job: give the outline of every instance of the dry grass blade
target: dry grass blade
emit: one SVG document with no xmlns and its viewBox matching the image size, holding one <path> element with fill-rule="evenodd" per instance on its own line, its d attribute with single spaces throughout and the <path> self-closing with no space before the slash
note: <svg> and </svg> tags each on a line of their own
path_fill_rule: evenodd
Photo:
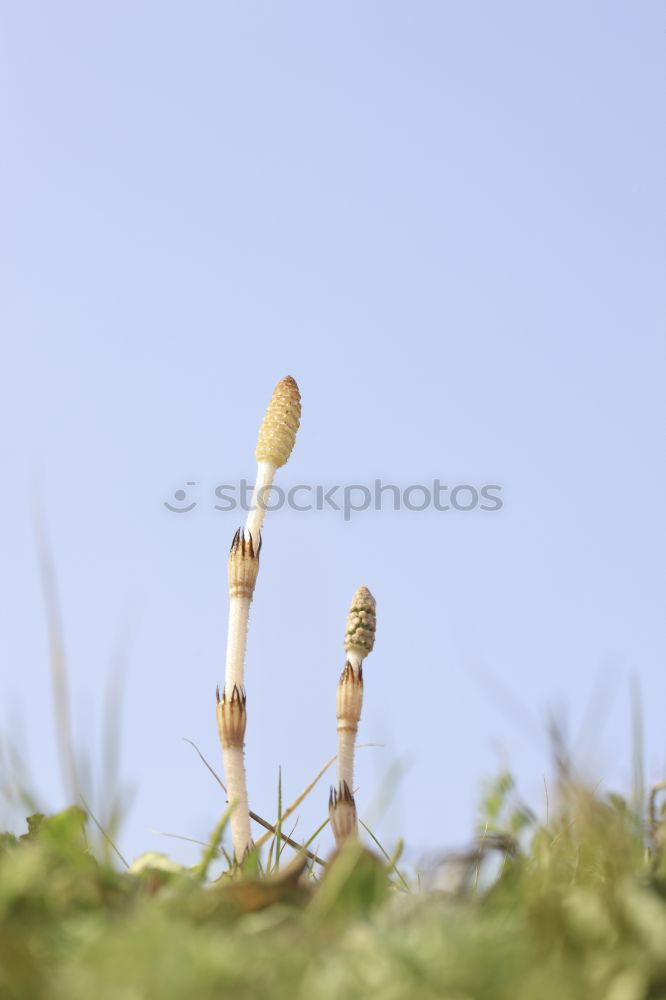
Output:
<svg viewBox="0 0 666 1000">
<path fill-rule="evenodd" d="M 187 738 L 182 739 L 194 748 L 200 759 L 226 794 L 227 792 L 226 787 L 217 773 L 203 755 L 195 743 L 191 740 Z"/>
<path fill-rule="evenodd" d="M 129 864 L 120 851 L 110 835 L 107 832 L 91 810 L 83 795 L 81 793 L 80 799 L 87 813 L 103 837 L 113 850 L 124 865 L 129 869 Z"/>
<path fill-rule="evenodd" d="M 329 768 L 337 759 L 337 755 L 334 755 L 322 768 L 313 780 L 293 803 L 282 813 L 282 822 L 290 816 L 306 798 Z M 269 834 L 263 834 L 255 843 L 255 848 L 260 848 L 268 840 Z"/>
</svg>

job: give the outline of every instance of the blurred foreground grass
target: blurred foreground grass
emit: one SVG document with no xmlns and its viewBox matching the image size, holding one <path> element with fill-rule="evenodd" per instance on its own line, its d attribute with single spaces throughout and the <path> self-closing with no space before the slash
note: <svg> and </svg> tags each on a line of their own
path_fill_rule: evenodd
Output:
<svg viewBox="0 0 666 1000">
<path fill-rule="evenodd" d="M 603 799 L 575 782 L 561 783 L 550 818 L 542 825 L 525 809 L 505 810 L 509 779 L 502 777 L 485 795 L 480 837 L 473 849 L 441 863 L 426 889 L 415 884 L 408 890 L 381 858 L 357 845 L 339 852 L 317 878 L 298 855 L 277 873 L 262 875 L 252 857 L 242 875 L 216 871 L 221 825 L 197 868 L 183 869 L 161 856 L 146 856 L 125 872 L 91 851 L 86 813 L 75 807 L 51 817 L 32 816 L 24 836 L 0 835 L 0 997 L 4 1000 L 112 1000 L 240 998 L 442 998 L 468 1000 L 666 1000 L 666 860 L 660 850 L 664 821 L 644 824 L 640 809 L 615 795 Z"/>
</svg>

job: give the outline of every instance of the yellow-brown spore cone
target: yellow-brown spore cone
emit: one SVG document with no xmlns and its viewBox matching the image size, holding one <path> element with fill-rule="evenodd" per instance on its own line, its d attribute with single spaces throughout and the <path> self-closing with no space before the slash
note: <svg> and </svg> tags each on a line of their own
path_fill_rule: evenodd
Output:
<svg viewBox="0 0 666 1000">
<path fill-rule="evenodd" d="M 277 383 L 260 429 L 256 451 L 257 462 L 267 461 L 276 467 L 282 467 L 288 460 L 293 449 L 301 415 L 301 398 L 297 384 L 291 376 L 287 376 Z"/>
<path fill-rule="evenodd" d="M 363 658 L 371 652 L 374 646 L 376 629 L 376 601 L 366 586 L 361 586 L 354 596 L 347 620 L 345 639 L 345 649 L 349 652 L 355 651 Z"/>
</svg>

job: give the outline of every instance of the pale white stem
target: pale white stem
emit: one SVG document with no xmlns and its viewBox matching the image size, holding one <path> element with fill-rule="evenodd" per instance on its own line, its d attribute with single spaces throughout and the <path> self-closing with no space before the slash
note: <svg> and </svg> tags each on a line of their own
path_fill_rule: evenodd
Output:
<svg viewBox="0 0 666 1000">
<path fill-rule="evenodd" d="M 235 540 L 230 559 L 230 595 L 224 695 L 229 704 L 235 690 L 244 695 L 245 660 L 250 608 L 258 564 L 256 560 L 260 541 L 260 534 L 266 509 L 263 502 L 274 477 L 276 466 L 268 461 L 259 461 L 256 481 L 253 493 L 252 504 L 245 527 L 245 540 L 252 539 L 252 545 L 246 550 L 242 540 Z M 252 847 L 247 786 L 244 758 L 244 725 L 243 732 L 234 737 L 233 745 L 223 745 L 223 757 L 229 802 L 235 804 L 230 821 L 234 854 L 237 862 L 241 862 L 247 852 Z M 248 575 L 250 566 L 255 571 Z"/>
<path fill-rule="evenodd" d="M 234 807 L 230 820 L 232 839 L 236 861 L 241 862 L 246 853 L 251 847 L 251 836 L 249 810 L 244 758 L 244 751 L 242 746 L 228 746 L 223 749 L 223 758 L 227 787 L 228 800 Z"/>
<path fill-rule="evenodd" d="M 253 546 L 242 539 L 240 528 L 232 542 L 228 565 L 230 597 L 224 694 L 220 700 L 218 691 L 217 714 L 218 728 L 222 749 L 229 801 L 234 805 L 231 821 L 232 840 L 235 858 L 240 863 L 251 846 L 248 799 L 243 752 L 246 722 L 246 702 L 244 686 L 244 666 L 250 605 L 258 571 L 258 558 Z"/>
<path fill-rule="evenodd" d="M 251 506 L 244 530 L 237 532 L 232 543 L 228 566 L 230 599 L 224 695 L 217 702 L 217 722 L 223 754 L 229 802 L 234 806 L 231 818 L 232 841 L 237 862 L 241 862 L 252 846 L 247 788 L 244 759 L 244 743 L 247 714 L 244 681 L 244 666 L 250 606 L 259 568 L 258 558 L 261 541 L 261 530 L 266 511 L 265 503 L 277 468 L 285 464 L 293 448 L 301 414 L 300 393 L 294 379 L 288 376 L 277 383 L 260 429 L 255 453 L 258 465 Z"/>
<path fill-rule="evenodd" d="M 257 474 L 252 496 L 251 507 L 245 524 L 245 537 L 251 536 L 255 548 L 259 545 L 260 535 L 266 511 L 266 504 L 270 499 L 270 492 L 277 466 L 270 461 L 260 460 L 257 466 Z"/>
<path fill-rule="evenodd" d="M 338 781 L 340 785 L 345 781 L 353 794 L 354 786 L 353 782 L 354 776 L 354 757 L 355 751 L 356 729 L 347 728 L 338 730 Z"/>
<path fill-rule="evenodd" d="M 244 687 L 244 668 L 251 597 L 236 596 L 230 598 L 225 677 L 225 695 L 230 699 L 235 685 L 241 691 Z"/>
</svg>

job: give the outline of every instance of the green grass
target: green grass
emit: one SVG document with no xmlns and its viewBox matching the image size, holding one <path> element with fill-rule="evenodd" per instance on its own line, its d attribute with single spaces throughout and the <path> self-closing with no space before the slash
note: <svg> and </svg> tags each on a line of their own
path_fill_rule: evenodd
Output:
<svg viewBox="0 0 666 1000">
<path fill-rule="evenodd" d="M 4 1000 L 152 1000 L 265 997 L 310 1000 L 341 998 L 446 998 L 450 1000 L 659 1000 L 666 997 L 666 859 L 658 852 L 664 829 L 642 821 L 643 806 L 614 795 L 603 798 L 560 775 L 558 790 L 551 789 L 548 821 L 538 822 L 531 811 L 515 800 L 510 776 L 503 775 L 484 790 L 478 835 L 471 850 L 447 866 L 449 888 L 420 889 L 375 842 L 342 850 L 324 869 L 284 845 L 283 830 L 261 857 L 249 857 L 243 872 L 230 873 L 221 854 L 228 816 L 223 817 L 195 867 L 186 870 L 160 856 L 147 856 L 127 871 L 112 864 L 113 852 L 97 857 L 88 844 L 96 829 L 76 806 L 50 818 L 31 816 L 24 836 L 0 835 L 0 997 Z M 285 815 L 280 791 L 277 813 Z"/>
</svg>

